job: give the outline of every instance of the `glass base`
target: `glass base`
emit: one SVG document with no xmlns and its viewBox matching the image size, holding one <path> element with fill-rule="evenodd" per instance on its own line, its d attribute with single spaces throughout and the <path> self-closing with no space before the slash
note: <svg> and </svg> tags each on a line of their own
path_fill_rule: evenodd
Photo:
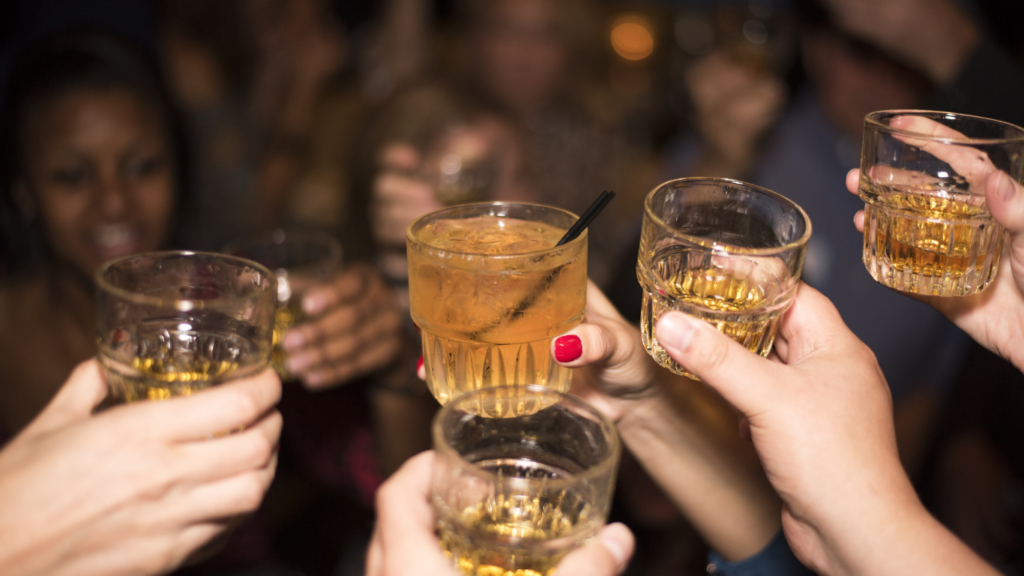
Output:
<svg viewBox="0 0 1024 576">
<path fill-rule="evenodd" d="M 567 392 L 571 381 L 572 370 L 560 365 L 551 358 L 550 347 L 552 338 L 527 343 L 497 344 L 461 341 L 437 336 L 422 329 L 424 367 L 426 372 L 426 381 L 435 398 L 443 405 L 463 393 L 483 388 L 535 384 L 549 387 L 559 392 Z"/>
<path fill-rule="evenodd" d="M 971 220 L 957 221 L 933 219 L 885 209 L 869 203 L 865 205 L 863 262 L 871 277 L 881 284 L 902 292 L 936 296 L 967 296 L 983 291 L 996 276 L 1005 230 L 993 220 Z"/>
</svg>

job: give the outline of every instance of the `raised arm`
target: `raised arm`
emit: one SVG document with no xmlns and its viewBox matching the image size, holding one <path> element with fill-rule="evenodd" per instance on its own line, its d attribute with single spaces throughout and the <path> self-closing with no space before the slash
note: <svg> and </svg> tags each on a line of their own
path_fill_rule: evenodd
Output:
<svg viewBox="0 0 1024 576">
<path fill-rule="evenodd" d="M 637 328 L 628 325 L 594 285 L 589 286 L 586 322 L 554 341 L 554 357 L 566 366 L 583 369 L 574 372 L 573 391 L 613 418 L 625 444 L 712 547 L 730 561 L 746 559 L 763 549 L 780 529 L 780 502 L 767 481 L 750 443 L 739 436 L 739 418 L 733 409 L 705 384 L 676 376 L 656 365 L 643 348 Z"/>
</svg>

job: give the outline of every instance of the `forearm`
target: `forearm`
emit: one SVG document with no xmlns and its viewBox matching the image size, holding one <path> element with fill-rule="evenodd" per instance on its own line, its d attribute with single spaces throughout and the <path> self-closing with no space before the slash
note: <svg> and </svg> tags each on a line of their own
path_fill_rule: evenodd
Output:
<svg viewBox="0 0 1024 576">
<path fill-rule="evenodd" d="M 768 483 L 750 443 L 739 437 L 736 414 L 715 394 L 702 383 L 671 376 L 660 388 L 656 395 L 638 400 L 621 400 L 623 411 L 617 425 L 623 441 L 651 476 L 682 511 L 710 545 L 728 560 L 739 560 L 757 553 L 773 538 L 780 528 L 780 502 Z"/>
<path fill-rule="evenodd" d="M 836 525 L 824 531 L 826 546 L 834 555 L 835 574 L 854 576 L 893 576 L 909 574 L 928 574 L 934 576 L 955 576 L 967 574 L 974 576 L 995 576 L 999 573 L 978 556 L 929 514 L 920 504 L 916 504 L 897 511 L 894 507 L 874 513 L 864 508 L 853 521 Z"/>
</svg>

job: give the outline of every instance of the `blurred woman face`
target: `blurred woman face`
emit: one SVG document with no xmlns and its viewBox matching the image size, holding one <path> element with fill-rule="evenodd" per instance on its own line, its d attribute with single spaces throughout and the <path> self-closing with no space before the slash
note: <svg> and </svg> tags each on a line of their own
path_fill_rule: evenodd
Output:
<svg viewBox="0 0 1024 576">
<path fill-rule="evenodd" d="M 477 33 L 480 61 L 479 72 L 484 83 L 496 98 L 520 112 L 528 111 L 544 104 L 555 92 L 564 69 L 566 57 L 566 44 L 561 36 L 557 14 L 551 0 L 489 0 L 491 3 L 481 29 Z"/>
<path fill-rule="evenodd" d="M 167 239 L 175 196 L 174 163 L 166 129 L 156 109 L 126 89 L 113 88 L 108 90 L 76 90 L 30 112 L 23 127 L 23 177 L 17 185 L 27 193 L 40 219 L 47 244 L 52 254 L 90 277 L 107 260 L 134 253 L 159 249 Z"/>
</svg>

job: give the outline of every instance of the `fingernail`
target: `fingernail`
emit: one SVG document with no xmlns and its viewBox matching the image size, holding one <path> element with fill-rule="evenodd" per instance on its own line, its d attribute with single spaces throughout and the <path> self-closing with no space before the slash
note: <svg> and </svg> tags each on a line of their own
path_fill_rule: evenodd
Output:
<svg viewBox="0 0 1024 576">
<path fill-rule="evenodd" d="M 305 342 L 305 337 L 301 332 L 293 331 L 287 331 L 282 342 L 283 347 L 287 350 L 295 350 L 304 346 Z"/>
<path fill-rule="evenodd" d="M 424 364 L 424 360 L 422 356 L 418 359 L 417 363 L 416 368 L 417 375 L 422 368 L 423 370 Z"/>
<path fill-rule="evenodd" d="M 571 362 L 579 358 L 582 354 L 582 343 L 580 338 L 575 335 L 566 335 L 556 339 L 554 353 L 556 361 L 563 363 Z"/>
<path fill-rule="evenodd" d="M 601 544 L 615 560 L 617 567 L 622 568 L 628 560 L 629 556 L 630 541 L 632 540 L 631 534 L 624 525 L 617 523 L 613 523 L 605 527 L 598 535 L 598 540 Z"/>
<path fill-rule="evenodd" d="M 1016 193 L 1016 187 L 1010 178 L 1005 172 L 997 171 L 995 186 L 997 192 L 1003 202 L 1008 202 L 1012 201 Z"/>
<path fill-rule="evenodd" d="M 661 316 L 656 326 L 655 332 L 658 342 L 665 348 L 670 348 L 680 351 L 684 350 L 691 340 L 694 329 L 691 319 L 679 312 L 669 312 Z"/>
<path fill-rule="evenodd" d="M 319 294 L 312 294 L 307 296 L 303 300 L 303 310 L 307 315 L 314 316 L 322 312 L 326 306 L 326 297 Z"/>
<path fill-rule="evenodd" d="M 311 363 L 311 359 L 309 355 L 296 355 L 286 359 L 285 365 L 288 371 L 294 374 L 302 373 Z"/>
</svg>

